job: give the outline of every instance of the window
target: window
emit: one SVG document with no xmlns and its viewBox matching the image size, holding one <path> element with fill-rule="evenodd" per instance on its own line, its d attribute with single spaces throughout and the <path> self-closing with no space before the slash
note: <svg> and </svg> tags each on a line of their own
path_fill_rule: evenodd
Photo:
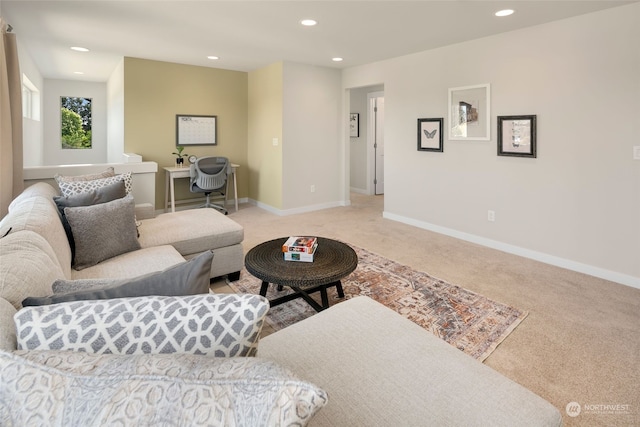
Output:
<svg viewBox="0 0 640 427">
<path fill-rule="evenodd" d="M 32 82 L 23 73 L 22 80 L 22 93 L 23 115 L 24 118 L 40 121 L 40 92 Z"/>
<path fill-rule="evenodd" d="M 61 143 L 62 149 L 92 149 L 92 99 L 79 97 L 61 97 Z"/>
</svg>

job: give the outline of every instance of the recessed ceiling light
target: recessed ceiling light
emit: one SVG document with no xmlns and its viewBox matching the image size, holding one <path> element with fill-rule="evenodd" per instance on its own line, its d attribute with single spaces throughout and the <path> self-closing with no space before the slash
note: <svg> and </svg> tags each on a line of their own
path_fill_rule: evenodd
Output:
<svg viewBox="0 0 640 427">
<path fill-rule="evenodd" d="M 340 62 L 343 61 L 343 58 L 339 57 L 336 57 L 332 58 L 332 61 L 336 62 Z"/>
<path fill-rule="evenodd" d="M 502 17 L 508 16 L 513 14 L 514 12 L 514 10 L 510 9 L 503 9 L 505 10 L 501 10 L 495 13 L 495 16 Z"/>
<path fill-rule="evenodd" d="M 80 71 L 75 71 L 74 74 L 81 75 L 82 75 L 85 73 Z"/>
<path fill-rule="evenodd" d="M 304 19 L 300 21 L 300 24 L 304 26 L 313 26 L 317 25 L 318 22 L 316 20 L 310 19 Z"/>
<path fill-rule="evenodd" d="M 207 56 L 208 59 L 213 60 L 217 60 L 220 58 L 217 56 Z"/>
<path fill-rule="evenodd" d="M 88 52 L 89 50 L 89 49 L 82 47 L 71 47 L 72 50 L 80 52 Z"/>
</svg>

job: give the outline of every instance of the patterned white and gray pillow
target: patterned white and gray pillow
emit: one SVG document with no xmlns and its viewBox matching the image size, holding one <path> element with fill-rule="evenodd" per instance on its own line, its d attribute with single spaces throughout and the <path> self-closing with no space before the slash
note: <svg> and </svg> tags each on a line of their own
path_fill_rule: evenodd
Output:
<svg viewBox="0 0 640 427">
<path fill-rule="evenodd" d="M 290 371 L 264 359 L 243 357 L 220 359 L 185 354 L 124 356 L 118 355 L 95 355 L 83 353 L 46 351 L 32 352 L 0 353 L 0 370 L 4 379 L 0 382 L 0 425 L 62 425 L 85 426 L 120 425 L 146 425 L 224 426 L 229 427 L 242 426 L 263 427 L 276 426 L 305 426 L 328 401 L 327 393 L 314 385 L 296 378 Z"/>
<path fill-rule="evenodd" d="M 132 184 L 131 171 L 114 176 L 91 180 L 73 181 L 59 181 L 58 186 L 62 195 L 66 197 L 91 191 L 120 181 L 124 181 L 126 194 L 130 194 L 132 190 Z"/>
<path fill-rule="evenodd" d="M 142 354 L 187 353 L 208 355 L 218 357 L 251 356 L 256 354 L 260 333 L 270 304 L 263 296 L 248 294 L 206 294 L 193 296 L 171 297 L 157 296 L 71 302 L 41 306 L 26 307 L 17 312 L 14 317 L 17 337 L 17 348 L 27 350 L 67 350 L 101 354 Z"/>
<path fill-rule="evenodd" d="M 137 230 L 135 218 L 135 208 L 133 196 L 129 195 L 123 198 L 96 205 L 64 208 L 66 218 L 70 226 L 75 244 L 75 253 L 73 261 L 73 269 L 80 270 L 95 265 L 100 262 L 118 255 L 140 249 L 140 245 L 137 238 Z"/>
</svg>

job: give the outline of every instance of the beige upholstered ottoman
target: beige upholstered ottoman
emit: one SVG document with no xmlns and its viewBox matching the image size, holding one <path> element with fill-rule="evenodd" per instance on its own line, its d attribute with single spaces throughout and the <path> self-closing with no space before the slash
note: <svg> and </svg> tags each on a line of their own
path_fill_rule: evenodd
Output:
<svg viewBox="0 0 640 427">
<path fill-rule="evenodd" d="M 142 220 L 139 229 L 139 241 L 142 248 L 166 245 L 172 245 L 185 259 L 189 259 L 207 250 L 213 250 L 214 256 L 211 272 L 211 278 L 228 275 L 230 280 L 237 280 L 244 263 L 244 255 L 241 243 L 244 238 L 244 231 L 243 227 L 228 217 L 213 209 L 201 208 L 161 214 L 153 218 Z"/>
<path fill-rule="evenodd" d="M 489 426 L 561 426 L 562 420 L 559 411 L 544 399 L 448 344 L 397 313 L 367 297 L 357 297 L 341 303 L 262 339 L 259 344 L 258 357 L 271 359 L 290 369 L 301 378 L 317 385 L 329 394 L 329 403 L 315 415 L 309 426 Z"/>
</svg>

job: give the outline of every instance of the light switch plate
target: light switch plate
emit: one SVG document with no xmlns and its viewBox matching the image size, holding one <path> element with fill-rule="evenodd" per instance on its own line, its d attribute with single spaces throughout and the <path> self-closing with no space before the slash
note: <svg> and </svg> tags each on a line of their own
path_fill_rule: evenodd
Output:
<svg viewBox="0 0 640 427">
<path fill-rule="evenodd" d="M 634 146 L 633 149 L 633 158 L 636 160 L 640 160 L 640 146 Z"/>
</svg>

